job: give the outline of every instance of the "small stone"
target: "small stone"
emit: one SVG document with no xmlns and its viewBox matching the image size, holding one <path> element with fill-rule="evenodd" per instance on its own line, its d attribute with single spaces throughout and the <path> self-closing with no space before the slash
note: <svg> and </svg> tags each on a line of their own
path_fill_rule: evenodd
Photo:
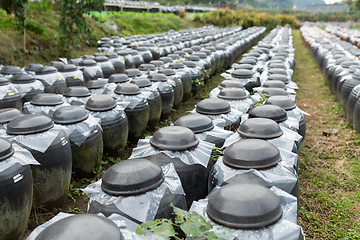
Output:
<svg viewBox="0 0 360 240">
<path fill-rule="evenodd" d="M 323 135 L 327 137 L 334 135 L 337 135 L 338 133 L 338 129 L 328 129 L 323 131 Z"/>
</svg>

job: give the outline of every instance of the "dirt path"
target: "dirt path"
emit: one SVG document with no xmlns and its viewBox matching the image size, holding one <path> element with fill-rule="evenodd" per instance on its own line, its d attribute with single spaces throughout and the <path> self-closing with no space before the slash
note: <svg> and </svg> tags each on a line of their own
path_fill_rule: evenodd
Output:
<svg viewBox="0 0 360 240">
<path fill-rule="evenodd" d="M 300 161 L 299 177 L 301 196 L 299 218 L 299 223 L 303 227 L 308 239 L 360 239 L 360 191 L 359 187 L 360 181 L 360 172 L 359 151 L 360 135 L 356 133 L 352 127 L 348 125 L 346 120 L 342 115 L 342 111 L 328 87 L 322 74 L 308 50 L 302 42 L 299 31 L 293 31 L 296 63 L 296 69 L 292 80 L 298 84 L 299 88 L 296 102 L 299 107 L 312 115 L 306 117 L 307 127 L 305 147 L 299 157 Z M 327 137 L 322 132 L 328 129 L 337 129 L 339 134 Z"/>
</svg>

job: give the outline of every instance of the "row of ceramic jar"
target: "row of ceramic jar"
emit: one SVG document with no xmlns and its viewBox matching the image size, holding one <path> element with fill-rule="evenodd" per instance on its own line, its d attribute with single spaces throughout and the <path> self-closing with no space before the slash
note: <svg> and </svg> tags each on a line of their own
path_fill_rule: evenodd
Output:
<svg viewBox="0 0 360 240">
<path fill-rule="evenodd" d="M 304 237 L 301 228 L 297 223 L 297 203 L 299 195 L 297 173 L 297 154 L 290 151 L 297 151 L 296 144 L 302 138 L 292 126 L 280 125 L 273 119 L 283 122 L 295 115 L 302 115 L 290 97 L 275 94 L 268 99 L 265 105 L 259 106 L 250 110 L 248 119 L 239 124 L 244 115 L 231 104 L 242 101 L 249 97 L 241 81 L 233 79 L 222 82 L 217 98 L 203 99 L 190 114 L 179 119 L 172 126 L 159 129 L 153 136 L 139 141 L 130 158 L 113 166 L 105 173 L 100 181 L 90 185 L 83 190 L 90 198 L 87 212 L 109 216 L 115 213 L 124 217 L 125 229 L 133 232 L 140 222 L 161 218 L 171 218 L 172 209 L 169 205 L 170 201 L 174 206 L 184 209 L 190 206 L 190 210 L 195 211 L 216 226 L 215 234 L 229 230 L 223 237 L 230 239 L 237 238 L 261 237 L 265 239 L 300 239 Z M 224 155 L 218 159 L 213 166 L 211 155 L 214 145 L 225 148 Z M 174 182 L 180 180 L 185 196 L 178 187 L 162 186 L 166 182 Z M 141 212 L 136 210 L 139 202 L 156 202 L 160 204 L 145 204 Z M 162 167 L 163 176 L 161 177 L 159 166 L 156 174 L 151 170 L 157 165 Z M 223 128 L 238 127 L 236 134 Z M 264 42 L 263 47 L 270 49 L 276 47 Z M 127 204 L 129 198 L 126 194 L 131 192 L 131 203 Z M 282 81 L 274 79 L 266 79 L 265 82 Z M 174 167 L 178 177 L 170 173 Z M 136 175 L 146 179 L 130 178 Z M 236 97 L 241 97 L 224 100 L 224 97 Z M 134 185 L 130 190 L 124 186 Z M 143 165 L 147 170 L 141 170 Z"/>
<path fill-rule="evenodd" d="M 337 26 L 333 24 L 327 24 L 326 28 L 325 29 L 326 32 L 333 34 L 338 37 L 343 41 L 349 42 L 351 44 L 358 48 L 360 48 L 360 46 L 359 41 L 360 43 L 359 37 L 360 39 L 360 34 L 359 30 L 355 29 L 350 29 L 343 26 Z"/>
<path fill-rule="evenodd" d="M 283 121 L 291 116 L 285 110 L 298 111 L 294 102 L 287 96 L 277 96 L 276 94 L 268 99 L 265 105 L 259 106 L 250 110 L 249 119 L 244 121 L 235 133 L 223 129 L 227 122 L 234 127 L 238 126 L 243 115 L 229 105 L 234 99 L 227 101 L 220 98 L 205 99 L 199 102 L 192 113 L 177 120 L 174 126 L 162 128 L 155 132 L 154 136 L 139 140 L 138 145 L 133 151 L 130 159 L 116 164 L 106 171 L 101 180 L 82 189 L 90 198 L 88 212 L 105 216 L 117 223 L 125 239 L 144 239 L 152 237 L 135 235 L 135 230 L 142 222 L 162 218 L 172 218 L 170 203 L 179 208 L 186 209 L 191 205 L 190 210 L 195 211 L 204 217 L 206 221 L 215 225 L 214 233 L 228 239 L 258 238 L 271 239 L 303 239 L 302 229 L 297 223 L 297 208 L 298 184 L 296 172 L 297 154 L 291 152 L 296 141 L 300 139 L 295 131 L 289 129 L 273 120 Z M 81 226 L 85 216 L 68 216 L 61 213 L 52 221 L 36 229 L 29 239 L 41 239 L 72 230 L 67 225 Z M 215 144 L 226 147 L 223 155 L 214 165 L 210 157 Z M 220 85 L 234 84 L 240 87 L 238 93 L 246 91 L 241 87 L 242 82 L 234 80 L 226 80 Z M 105 221 L 106 219 L 89 214 L 86 219 L 91 222 Z M 262 46 L 275 50 L 278 45 L 273 46 L 274 36 Z M 228 86 L 223 88 L 217 96 L 225 96 L 227 89 L 237 90 Z M 109 231 L 99 231 L 101 238 L 110 238 Z M 280 80 L 266 79 L 264 83 Z M 82 231 L 84 237 L 90 237 Z M 208 198 L 204 197 L 211 192 Z"/>
<path fill-rule="evenodd" d="M 350 125 L 353 125 L 356 131 L 360 133 L 360 101 L 358 101 L 359 97 L 360 81 L 360 65 L 358 49 L 349 43 L 336 38 L 331 41 L 321 38 L 316 38 L 312 43 L 310 47 L 310 51 L 316 60 L 319 67 L 323 73 L 330 90 L 335 96 L 336 101 L 338 101 L 343 111 L 344 116 Z M 301 29 L 301 33 L 307 31 L 306 27 L 305 29 Z"/>
<path fill-rule="evenodd" d="M 116 145 L 116 150 L 120 150 L 119 142 L 126 143 L 128 127 L 126 122 L 130 113 L 122 111 L 128 107 L 133 110 L 130 105 L 136 106 L 143 101 L 148 108 L 148 103 L 145 96 L 135 98 L 135 102 L 130 100 L 126 101 L 116 101 L 110 96 L 101 94 L 89 97 L 89 89 L 79 86 L 68 88 L 64 97 L 49 93 L 38 94 L 33 97 L 30 102 L 25 102 L 25 113 L 41 113 L 22 115 L 17 109 L 2 109 L 1 115 L 2 123 L 3 150 L 4 155 L 1 164 L 3 168 L 1 182 L 5 184 L 3 197 L 4 197 L 2 206 L 6 206 L 2 215 L 4 224 L 2 231 L 4 240 L 9 237 L 20 236 L 26 225 L 30 210 L 32 196 L 31 177 L 34 182 L 34 193 L 36 202 L 48 208 L 61 206 L 67 197 L 72 171 L 76 173 L 78 177 L 88 175 L 99 165 L 102 158 L 103 147 Z M 114 88 L 113 94 L 130 92 L 129 97 L 141 94 L 138 85 L 125 83 Z M 21 154 L 27 157 L 28 161 L 21 161 L 17 158 L 13 159 L 15 153 L 9 154 L 12 149 L 18 149 Z M 84 107 L 76 106 L 71 106 L 63 101 L 66 97 L 74 99 L 68 99 L 70 103 L 77 102 L 77 105 L 86 103 Z M 34 78 L 29 74 L 19 74 L 11 78 L 23 77 Z M 20 190 L 23 194 L 14 193 L 14 189 Z M 138 115 L 139 121 L 144 121 L 144 117 Z M 138 122 L 134 122 L 134 129 L 138 128 Z M 102 80 L 94 80 L 94 84 Z M 8 141 L 13 142 L 13 148 Z M 52 120 L 48 117 L 44 115 L 52 116 Z M 31 171 L 29 164 L 33 164 Z M 83 96 L 88 99 L 84 102 Z M 160 77 L 166 77 L 163 73 Z M 157 86 L 151 90 L 156 90 Z M 16 212 L 17 209 L 22 211 Z"/>
</svg>

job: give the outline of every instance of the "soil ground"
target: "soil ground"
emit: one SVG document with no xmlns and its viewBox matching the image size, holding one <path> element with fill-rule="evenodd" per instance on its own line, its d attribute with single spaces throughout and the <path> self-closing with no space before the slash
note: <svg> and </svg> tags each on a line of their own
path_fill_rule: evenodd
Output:
<svg viewBox="0 0 360 240">
<path fill-rule="evenodd" d="M 299 178 L 301 195 L 299 215 L 299 222 L 305 232 L 307 239 L 360 239 L 360 192 L 359 188 L 360 178 L 359 146 L 360 142 L 359 136 L 346 121 L 338 104 L 326 85 L 324 78 L 311 55 L 302 42 L 299 31 L 293 30 L 296 64 L 293 80 L 299 87 L 296 103 L 302 109 L 312 115 L 306 116 L 307 128 L 305 145 L 299 156 Z M 115 163 L 128 158 L 134 145 L 128 145 L 123 154 L 116 156 L 105 156 L 102 163 L 102 170 L 93 179 L 73 179 L 66 205 L 60 209 L 55 209 L 50 212 L 40 206 L 34 204 L 25 237 L 37 226 L 50 219 L 61 211 L 71 213 L 86 213 L 87 198 L 78 190 L 99 179 L 104 171 Z M 217 86 L 223 79 L 217 74 L 193 97 L 187 102 L 182 104 L 178 110 L 174 110 L 168 120 L 160 122 L 159 127 L 167 126 L 194 108 L 195 104 L 202 99 L 207 98 L 211 89 Z M 338 134 L 324 137 L 323 132 L 329 129 L 338 129 Z M 148 131 L 145 135 L 152 135 L 155 131 Z"/>
</svg>

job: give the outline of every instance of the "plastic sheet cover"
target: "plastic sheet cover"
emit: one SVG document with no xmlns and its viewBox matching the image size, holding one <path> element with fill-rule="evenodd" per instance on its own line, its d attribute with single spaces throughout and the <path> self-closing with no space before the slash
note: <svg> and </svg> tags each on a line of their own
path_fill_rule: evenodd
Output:
<svg viewBox="0 0 360 240">
<path fill-rule="evenodd" d="M 210 91 L 209 97 L 212 98 L 217 98 L 217 96 L 220 92 L 222 90 L 218 87 L 215 88 Z"/>
<path fill-rule="evenodd" d="M 241 118 L 242 114 L 242 112 L 236 109 L 233 108 L 232 107 L 230 112 L 226 114 L 212 115 L 208 115 L 202 114 L 212 119 L 214 123 L 222 119 L 224 119 L 226 122 L 225 126 L 233 124 L 239 119 Z M 196 108 L 189 112 L 191 114 L 201 114 L 196 111 Z"/>
<path fill-rule="evenodd" d="M 34 105 L 29 102 L 25 102 L 24 104 L 23 113 L 28 114 L 42 114 L 50 117 L 51 119 L 53 114 L 57 109 L 58 109 L 62 107 L 69 106 L 71 105 L 69 103 L 65 103 L 53 106 L 42 106 Z"/>
<path fill-rule="evenodd" d="M 134 95 L 130 95 L 116 94 L 115 92 L 111 91 L 110 90 L 107 94 L 112 97 L 115 98 L 118 103 L 121 102 L 129 102 L 131 103 L 127 106 L 131 109 L 133 109 L 144 99 L 148 99 L 148 97 L 153 93 L 151 92 L 141 92 L 140 94 Z"/>
<path fill-rule="evenodd" d="M 129 158 L 140 158 L 148 156 L 156 155 L 162 153 L 166 154 L 169 158 L 178 158 L 184 163 L 188 165 L 199 164 L 206 168 L 208 164 L 212 150 L 215 145 L 214 144 L 203 141 L 200 140 L 199 144 L 195 147 L 187 150 L 178 151 L 162 150 L 154 147 L 150 144 L 150 140 L 153 136 L 150 136 L 145 139 L 140 139 L 136 148 L 133 149 L 132 154 Z"/>
<path fill-rule="evenodd" d="M 267 139 L 265 140 L 269 142 L 276 146 L 276 147 L 284 149 L 288 151 L 292 151 L 294 144 L 295 141 L 298 142 L 302 139 L 302 136 L 295 132 L 281 126 L 280 127 L 283 132 L 283 135 L 277 138 L 271 139 Z M 231 144 L 245 138 L 241 136 L 240 135 L 239 133 L 235 132 L 235 133 L 225 140 L 225 142 L 223 146 L 223 148 L 227 147 Z"/>
<path fill-rule="evenodd" d="M 154 100 L 155 98 L 154 91 L 159 91 L 157 90 L 159 85 L 160 84 L 156 84 L 152 83 L 152 85 L 148 87 L 146 87 L 140 88 L 141 92 L 150 92 L 150 94 L 148 98 L 146 99 L 150 100 Z"/>
<path fill-rule="evenodd" d="M 85 97 L 69 97 L 63 96 L 62 99 L 63 102 L 66 103 L 70 104 L 71 105 L 84 105 L 86 104 L 88 100 L 91 96 Z"/>
<path fill-rule="evenodd" d="M 225 130 L 223 127 L 215 126 L 214 127 L 212 130 L 203 132 L 201 133 L 196 134 L 196 137 L 201 140 L 206 142 L 208 137 L 212 137 L 220 139 L 224 139 L 224 140 L 231 136 L 234 133 L 231 131 Z"/>
<path fill-rule="evenodd" d="M 254 102 L 253 101 L 251 97 L 241 100 L 226 100 L 230 105 L 232 109 L 235 109 L 243 113 L 246 113 L 250 109 Z"/>
<path fill-rule="evenodd" d="M 154 220 L 160 204 L 161 199 L 163 198 L 167 188 L 174 194 L 180 194 L 185 195 L 181 183 L 180 179 L 177 174 L 174 167 L 173 163 L 171 163 L 161 167 L 164 175 L 165 175 L 165 179 L 163 183 L 155 189 L 147 192 L 143 194 L 132 196 L 113 196 L 108 194 L 103 191 L 101 187 L 102 179 L 94 183 L 89 185 L 84 189 L 81 190 L 90 198 L 88 207 L 92 201 L 96 201 L 101 204 L 106 205 L 114 204 L 120 210 L 139 221 L 143 222 L 150 221 Z"/>
<path fill-rule="evenodd" d="M 14 149 L 14 154 L 10 157 L 3 161 L 0 161 L 0 173 L 4 171 L 16 163 L 18 163 L 22 165 L 40 165 L 40 163 L 36 161 L 30 152 L 24 148 L 23 148 L 19 146 L 15 143 L 12 144 L 12 145 Z"/>
<path fill-rule="evenodd" d="M 297 107 L 291 110 L 288 110 L 287 113 L 288 117 L 290 117 L 294 118 L 299 122 L 300 122 L 301 116 L 304 115 L 311 115 L 309 114 L 306 112 L 305 112 L 299 108 Z"/>
<path fill-rule="evenodd" d="M 139 240 L 164 240 L 158 236 L 150 234 L 146 236 L 142 236 L 138 235 L 133 231 L 130 230 L 128 225 L 129 225 L 121 215 L 116 214 L 112 214 L 107 218 L 109 219 L 115 223 L 126 240 L 132 240 L 130 239 Z M 65 218 L 76 215 L 72 214 L 61 212 L 54 217 L 48 221 L 35 228 L 32 233 L 28 236 L 27 240 L 36 240 L 37 236 L 45 229 L 56 222 Z M 99 216 L 106 217 L 102 214 L 96 214 Z"/>
<path fill-rule="evenodd" d="M 108 60 L 113 64 L 120 62 L 120 63 L 125 64 L 125 61 L 123 57 L 116 57 L 118 58 L 113 58 Z"/>
<path fill-rule="evenodd" d="M 43 75 L 35 75 L 35 78 L 41 81 L 42 82 L 47 84 L 51 86 L 58 80 L 64 80 L 63 75 L 59 72 L 54 72 L 56 73 L 52 73 Z"/>
<path fill-rule="evenodd" d="M 211 221 L 206 212 L 208 202 L 208 198 L 197 201 L 194 201 L 189 211 L 194 211 L 201 215 L 206 221 L 210 223 L 214 226 L 212 230 L 218 237 L 224 238 L 230 240 L 236 239 L 267 240 L 293 240 L 304 239 L 302 232 L 302 228 L 297 224 L 297 201 L 295 197 L 275 187 L 269 189 L 279 196 L 281 205 L 283 209 L 283 215 L 279 221 L 274 224 L 264 228 L 256 230 L 240 230 L 227 228 L 223 226 L 217 224 Z"/>
<path fill-rule="evenodd" d="M 100 65 L 97 64 L 93 66 L 82 66 L 78 68 L 85 74 L 86 73 L 92 77 L 94 77 L 99 73 L 101 75 L 103 75 L 102 69 L 101 69 Z"/>
<path fill-rule="evenodd" d="M 254 78 L 241 78 L 243 79 L 232 77 L 231 74 L 223 73 L 221 74 L 220 75 L 226 79 L 224 80 L 235 80 L 240 82 L 244 85 L 245 85 L 249 82 L 257 82 L 257 78 L 253 77 Z"/>
<path fill-rule="evenodd" d="M 262 179 L 271 186 L 275 186 L 289 193 L 293 190 L 294 187 L 298 180 L 297 176 L 293 172 L 289 171 L 287 167 L 283 166 L 282 163 L 288 160 L 283 158 L 275 167 L 259 170 L 253 169 L 246 170 L 242 169 L 237 169 L 231 168 L 225 165 L 223 161 L 223 157 L 219 157 L 213 168 L 215 173 L 214 177 L 216 180 L 216 182 L 211 182 L 217 186 L 221 186 L 224 182 L 237 175 L 245 174 L 251 172 L 257 176 Z M 286 166 L 293 164 L 293 160 L 291 163 L 287 163 Z"/>
<path fill-rule="evenodd" d="M 86 110 L 95 118 L 101 119 L 100 120 L 100 125 L 102 121 L 107 122 L 111 122 L 119 117 L 120 117 L 121 114 L 124 114 L 124 111 L 126 107 L 131 103 L 129 102 L 125 102 L 118 104 L 116 107 L 108 111 L 101 111 L 101 112 Z"/>
<path fill-rule="evenodd" d="M 55 129 L 51 129 L 44 132 L 34 134 L 24 135 L 12 135 L 6 134 L 1 136 L 13 143 L 16 142 L 25 146 L 31 149 L 44 153 L 52 143 L 58 135 L 59 134 L 59 130 Z"/>
<path fill-rule="evenodd" d="M 81 146 L 82 144 L 92 132 L 92 131 L 98 127 L 102 130 L 100 123 L 100 119 L 96 118 L 91 115 L 89 115 L 87 119 L 81 122 L 73 124 L 69 124 L 65 125 L 55 124 L 55 127 L 64 131 L 72 142 L 74 142 L 77 146 Z"/>
<path fill-rule="evenodd" d="M 287 120 L 284 121 L 279 123 L 278 124 L 283 127 L 297 132 L 299 129 L 299 123 L 296 119 L 292 117 L 288 117 Z M 249 118 L 249 114 L 243 114 L 241 120 L 241 124 Z"/>
<path fill-rule="evenodd" d="M 10 83 L 9 84 L 2 86 L 0 86 L 0 100 L 1 100 L 6 96 L 7 96 L 8 93 L 12 95 L 18 93 L 17 89 Z"/>
<path fill-rule="evenodd" d="M 22 98 L 29 92 L 33 90 L 44 91 L 44 86 L 42 82 L 38 80 L 35 81 L 35 82 L 24 84 L 12 84 L 17 90 L 21 98 Z"/>
<path fill-rule="evenodd" d="M 98 62 L 98 65 L 102 68 L 114 68 L 113 64 L 109 61 L 105 61 L 103 62 Z"/>
<path fill-rule="evenodd" d="M 74 79 L 78 79 L 82 81 L 84 81 L 83 71 L 82 73 L 82 71 L 78 69 L 79 70 L 77 70 L 70 72 L 60 72 L 65 80 L 69 77 L 73 77 Z"/>
</svg>

